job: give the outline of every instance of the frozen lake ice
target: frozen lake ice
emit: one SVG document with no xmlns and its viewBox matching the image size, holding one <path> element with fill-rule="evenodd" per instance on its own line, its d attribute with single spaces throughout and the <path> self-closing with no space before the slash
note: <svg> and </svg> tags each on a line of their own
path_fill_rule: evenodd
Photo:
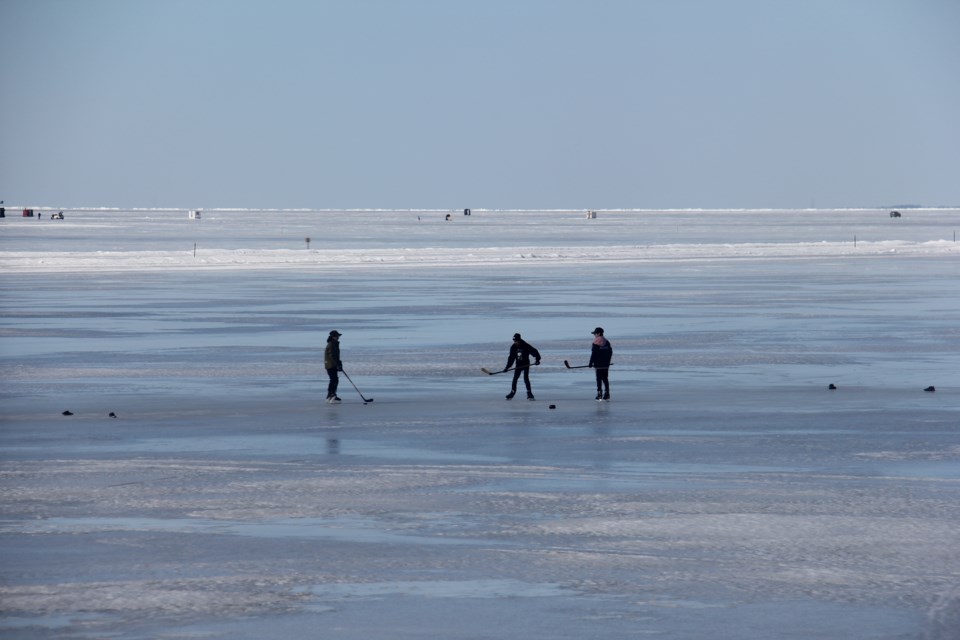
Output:
<svg viewBox="0 0 960 640">
<path fill-rule="evenodd" d="M 437 211 L 205 211 L 201 220 L 187 220 L 186 212 L 77 210 L 60 220 L 0 220 L 2 517 L 0 521 L 0 635 L 21 638 L 271 637 L 406 638 L 854 638 L 948 640 L 960 638 L 960 252 L 957 210 L 907 210 L 895 221 L 884 211 L 614 211 L 589 221 L 578 211 L 473 211 L 473 216 Z M 512 334 L 519 331 L 545 355 L 532 377 L 537 402 L 504 401 L 510 378 L 479 372 L 504 366 Z M 596 403 L 591 370 L 567 370 L 562 361 L 586 365 L 593 326 L 602 325 L 615 349 L 611 403 Z M 345 370 L 372 403 L 365 405 L 346 379 L 341 381 L 342 406 L 326 405 L 322 352 L 327 332 L 341 330 Z"/>
</svg>

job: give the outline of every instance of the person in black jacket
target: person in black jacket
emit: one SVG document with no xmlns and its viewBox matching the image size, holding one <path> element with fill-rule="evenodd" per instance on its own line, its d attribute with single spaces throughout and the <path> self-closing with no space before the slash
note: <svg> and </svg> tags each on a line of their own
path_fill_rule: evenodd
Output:
<svg viewBox="0 0 960 640">
<path fill-rule="evenodd" d="M 339 381 L 338 372 L 343 370 L 340 352 L 339 338 L 342 334 L 335 330 L 330 332 L 325 350 L 324 365 L 329 377 L 329 381 L 326 402 L 333 404 L 340 403 L 341 399 L 336 395 Z"/>
<path fill-rule="evenodd" d="M 597 327 L 592 333 L 595 337 L 592 344 L 590 360 L 588 366 L 595 369 L 596 376 L 597 390 L 596 400 L 600 401 L 605 400 L 610 400 L 610 394 L 608 374 L 613 352 L 611 343 L 604 336 L 604 331 L 602 327 Z"/>
<path fill-rule="evenodd" d="M 514 363 L 516 363 L 510 392 L 506 397 L 507 401 L 512 399 L 516 393 L 518 380 L 522 372 L 524 378 L 528 400 L 535 400 L 531 387 L 529 374 L 531 365 L 531 356 L 535 359 L 534 365 L 539 365 L 541 361 L 541 356 L 538 350 L 523 340 L 520 333 L 516 333 L 513 337 L 513 343 L 510 349 L 508 360 L 504 370 L 509 370 Z"/>
</svg>

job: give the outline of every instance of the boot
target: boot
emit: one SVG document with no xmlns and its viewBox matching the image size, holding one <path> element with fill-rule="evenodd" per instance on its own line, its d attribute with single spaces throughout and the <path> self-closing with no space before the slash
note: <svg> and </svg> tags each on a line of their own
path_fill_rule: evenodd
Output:
<svg viewBox="0 0 960 640">
<path fill-rule="evenodd" d="M 515 390 L 512 390 L 511 392 L 506 395 L 506 399 L 509 400 L 511 400 L 515 395 Z"/>
</svg>

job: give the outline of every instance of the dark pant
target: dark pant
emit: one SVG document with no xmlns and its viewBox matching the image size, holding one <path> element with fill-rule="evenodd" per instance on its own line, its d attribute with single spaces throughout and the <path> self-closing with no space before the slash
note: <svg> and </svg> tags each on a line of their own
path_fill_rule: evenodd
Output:
<svg viewBox="0 0 960 640">
<path fill-rule="evenodd" d="M 329 377 L 329 380 L 327 396 L 328 398 L 336 396 L 338 385 L 339 384 L 338 369 L 335 367 L 326 369 Z"/>
<path fill-rule="evenodd" d="M 531 367 L 525 366 L 522 368 L 515 368 L 512 383 L 512 391 L 516 392 L 518 380 L 521 374 L 523 374 L 525 386 L 528 393 L 532 393 L 529 372 Z"/>
<path fill-rule="evenodd" d="M 609 381 L 608 379 L 609 369 L 604 368 L 602 369 L 595 369 L 598 394 L 599 393 L 604 390 L 609 394 Z"/>
</svg>

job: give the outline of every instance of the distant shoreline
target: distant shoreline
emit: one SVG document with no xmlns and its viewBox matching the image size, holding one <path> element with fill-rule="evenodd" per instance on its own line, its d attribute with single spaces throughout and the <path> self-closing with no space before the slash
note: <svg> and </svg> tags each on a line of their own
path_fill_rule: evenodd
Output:
<svg viewBox="0 0 960 640">
<path fill-rule="evenodd" d="M 949 206 L 896 205 L 892 206 L 846 207 L 748 208 L 540 208 L 471 208 L 471 213 L 524 213 L 582 213 L 589 211 L 608 213 L 725 213 L 731 212 L 752 213 L 766 212 L 773 213 L 804 212 L 859 212 L 900 210 L 941 212 L 955 210 L 960 211 L 960 205 Z M 124 213 L 129 212 L 140 212 L 175 213 L 198 209 L 204 212 L 227 213 L 231 212 L 302 213 L 462 213 L 464 209 L 438 208 L 283 208 L 231 207 L 146 207 L 76 206 L 21 204 L 5 205 L 8 215 L 23 209 L 31 209 L 35 211 L 110 212 Z"/>
</svg>

